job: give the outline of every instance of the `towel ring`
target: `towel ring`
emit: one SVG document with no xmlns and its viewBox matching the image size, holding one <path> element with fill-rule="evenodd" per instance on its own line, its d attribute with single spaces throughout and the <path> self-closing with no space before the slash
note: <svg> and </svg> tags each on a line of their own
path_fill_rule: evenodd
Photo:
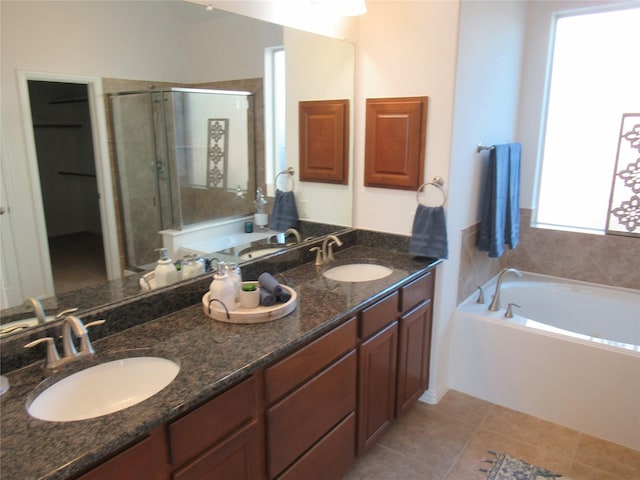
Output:
<svg viewBox="0 0 640 480">
<path fill-rule="evenodd" d="M 446 192 L 443 187 L 444 181 L 442 177 L 436 176 L 431 182 L 427 182 L 423 184 L 417 189 L 416 194 L 416 199 L 418 204 L 421 204 L 419 195 L 422 190 L 427 186 L 433 186 L 437 188 L 442 194 L 443 198 L 441 206 L 445 205 L 447 200 L 447 196 Z"/>
<path fill-rule="evenodd" d="M 284 174 L 288 175 L 287 179 L 291 178 L 291 188 L 290 190 L 286 190 L 287 186 L 288 186 L 288 182 L 285 183 L 285 190 L 283 191 L 293 191 L 295 186 L 294 178 L 293 176 L 295 172 L 293 168 L 294 167 L 288 167 L 287 169 L 282 171 L 277 174 L 274 181 L 274 185 L 277 190 L 277 182 L 279 177 Z"/>
</svg>

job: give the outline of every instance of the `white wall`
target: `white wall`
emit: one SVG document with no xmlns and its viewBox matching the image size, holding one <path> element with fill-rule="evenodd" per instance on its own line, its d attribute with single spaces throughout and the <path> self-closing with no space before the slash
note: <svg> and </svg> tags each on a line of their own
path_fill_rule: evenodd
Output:
<svg viewBox="0 0 640 480">
<path fill-rule="evenodd" d="M 287 166 L 293 167 L 295 171 L 295 179 L 299 178 L 299 101 L 342 99 L 354 99 L 354 88 L 353 75 L 355 67 L 354 44 L 338 40 L 329 41 L 325 38 L 289 28 L 284 28 L 284 43 L 286 55 L 286 85 L 287 99 L 286 116 L 287 120 L 286 143 Z M 296 200 L 301 218 L 311 219 L 316 222 L 349 226 L 353 224 L 352 204 L 353 200 L 353 168 L 349 166 L 348 185 L 310 182 L 296 182 L 295 190 Z M 353 151 L 353 129 L 350 129 L 349 145 Z M 349 117 L 354 118 L 354 106 L 351 102 L 349 108 Z M 309 52 L 317 52 L 310 59 Z"/>
<path fill-rule="evenodd" d="M 143 80 L 164 80 L 170 82 L 193 82 L 211 79 L 209 75 L 218 75 L 221 71 L 209 49 L 221 44 L 207 37 L 207 33 L 214 35 L 216 30 L 208 27 L 204 9 L 197 5 L 161 1 L 97 2 L 82 1 L 30 2 L 3 0 L 0 4 L 1 113 L 4 143 L 5 167 L 2 173 L 11 179 L 7 193 L 13 230 L 20 233 L 15 260 L 24 274 L 20 282 L 25 296 L 47 296 L 53 294 L 45 232 L 38 227 L 44 223 L 40 186 L 36 180 L 38 173 L 34 152 L 30 152 L 25 132 L 29 129 L 30 119 L 23 116 L 21 97 L 20 71 L 65 75 L 66 80 L 107 77 Z M 257 67 L 246 55 L 245 45 L 226 43 L 226 50 L 231 51 L 237 46 L 244 61 L 235 63 L 238 68 L 234 73 L 243 78 L 261 76 L 263 58 Z M 281 28 L 272 28 L 275 38 L 281 38 Z M 104 101 L 100 97 L 94 99 L 98 104 Z"/>
<path fill-rule="evenodd" d="M 431 383 L 425 399 L 434 402 L 448 387 L 448 341 L 449 321 L 456 304 L 461 230 L 477 219 L 482 160 L 474 153 L 478 142 L 494 143 L 514 139 L 518 94 L 522 40 L 526 7 L 525 3 L 489 1 L 455 2 L 368 1 L 368 14 L 360 18 L 357 65 L 356 165 L 355 223 L 357 227 L 410 235 L 416 204 L 416 192 L 363 187 L 365 98 L 423 95 L 429 96 L 426 149 L 425 182 L 438 175 L 444 178 L 449 197 L 447 208 L 447 223 L 449 242 L 449 259 L 438 267 L 435 304 Z"/>
</svg>

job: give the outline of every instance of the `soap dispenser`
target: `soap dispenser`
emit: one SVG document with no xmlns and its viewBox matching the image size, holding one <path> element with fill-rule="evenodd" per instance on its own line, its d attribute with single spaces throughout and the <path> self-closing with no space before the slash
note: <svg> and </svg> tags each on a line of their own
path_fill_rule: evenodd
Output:
<svg viewBox="0 0 640 480">
<path fill-rule="evenodd" d="M 256 199 L 254 202 L 256 212 L 254 215 L 254 222 L 258 229 L 263 230 L 267 228 L 268 222 L 268 215 L 266 211 L 267 200 L 265 198 L 261 188 L 258 186 L 256 193 Z"/>
<path fill-rule="evenodd" d="M 155 251 L 159 251 L 160 257 L 157 262 L 157 265 L 154 272 L 156 288 L 166 286 L 174 283 L 177 279 L 177 272 L 172 260 L 168 255 L 168 252 L 166 248 L 159 248 Z"/>
<path fill-rule="evenodd" d="M 209 290 L 210 300 L 216 299 L 223 303 L 228 311 L 236 310 L 237 306 L 235 298 L 235 289 L 232 281 L 226 271 L 225 263 L 221 261 L 218 264 L 217 270 L 210 285 Z"/>
</svg>

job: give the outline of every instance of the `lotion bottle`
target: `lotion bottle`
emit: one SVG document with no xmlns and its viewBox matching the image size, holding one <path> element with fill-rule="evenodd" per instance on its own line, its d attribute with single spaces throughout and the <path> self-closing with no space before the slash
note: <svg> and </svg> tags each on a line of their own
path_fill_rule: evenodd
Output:
<svg viewBox="0 0 640 480">
<path fill-rule="evenodd" d="M 217 270 L 210 285 L 209 290 L 210 300 L 217 299 L 225 305 L 228 311 L 236 310 L 237 306 L 235 298 L 235 289 L 233 284 L 226 271 L 224 262 L 219 262 Z"/>
<path fill-rule="evenodd" d="M 175 282 L 177 275 L 176 269 L 171 258 L 170 259 L 166 248 L 155 249 L 160 252 L 160 257 L 157 262 L 157 265 L 154 271 L 154 273 L 156 288 L 167 286 Z"/>
</svg>

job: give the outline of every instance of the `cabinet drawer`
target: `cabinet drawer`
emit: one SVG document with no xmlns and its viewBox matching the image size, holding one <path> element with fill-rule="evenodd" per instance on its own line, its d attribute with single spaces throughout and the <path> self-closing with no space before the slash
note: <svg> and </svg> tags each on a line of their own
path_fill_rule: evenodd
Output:
<svg viewBox="0 0 640 480">
<path fill-rule="evenodd" d="M 258 389 L 256 377 L 251 377 L 169 425 L 169 442 L 172 466 L 179 466 L 212 445 L 237 428 L 256 416 L 258 401 Z"/>
<path fill-rule="evenodd" d="M 336 359 L 355 347 L 356 343 L 356 319 L 351 319 L 288 357 L 265 370 L 265 394 L 267 404 L 271 404 L 317 373 Z"/>
<path fill-rule="evenodd" d="M 430 299 L 433 298 L 434 281 L 435 273 L 433 270 L 423 276 L 401 288 L 400 312 L 406 312 L 426 299 Z"/>
<path fill-rule="evenodd" d="M 398 304 L 399 294 L 395 292 L 382 300 L 369 307 L 362 310 L 360 318 L 360 338 L 364 339 L 376 332 L 397 319 L 398 315 Z"/>
<path fill-rule="evenodd" d="M 193 461 L 176 471 L 172 476 L 172 480 L 211 480 L 215 479 L 226 480 L 258 480 L 263 478 L 264 470 L 262 466 L 259 429 L 256 420 L 238 431 L 218 445 L 210 449 Z"/>
<path fill-rule="evenodd" d="M 339 480 L 348 472 L 355 460 L 355 435 L 356 421 L 355 413 L 352 413 L 307 452 L 293 465 L 280 476 L 277 480 Z"/>
<path fill-rule="evenodd" d="M 346 416 L 355 410 L 356 402 L 356 352 L 352 351 L 268 410 L 266 414 L 267 443 L 269 478 L 274 478 Z"/>
</svg>

